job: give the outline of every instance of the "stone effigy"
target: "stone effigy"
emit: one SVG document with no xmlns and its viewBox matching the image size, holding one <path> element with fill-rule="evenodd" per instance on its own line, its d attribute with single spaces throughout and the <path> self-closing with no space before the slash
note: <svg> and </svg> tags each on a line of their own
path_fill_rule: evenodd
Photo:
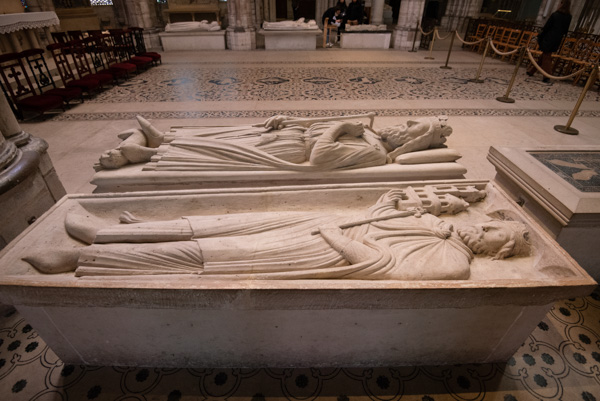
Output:
<svg viewBox="0 0 600 401">
<path fill-rule="evenodd" d="M 299 18 L 298 20 L 290 20 L 273 22 L 265 21 L 263 23 L 263 28 L 265 31 L 269 31 L 276 30 L 274 31 L 283 30 L 320 30 L 315 20 L 311 20 L 307 21 L 303 18 Z"/>
<path fill-rule="evenodd" d="M 385 366 L 506 361 L 558 299 L 586 295 L 596 286 L 593 280 L 544 232 L 491 183 L 457 180 L 422 183 L 382 183 L 144 192 L 120 194 L 68 195 L 0 253 L 0 302 L 14 305 L 64 362 L 105 366 L 240 367 L 279 366 Z"/>
<path fill-rule="evenodd" d="M 169 33 L 180 32 L 186 32 L 209 31 L 218 31 L 222 29 L 218 21 L 213 21 L 209 23 L 206 19 L 201 21 L 190 21 L 182 22 L 170 23 L 165 26 L 165 32 Z"/>
<path fill-rule="evenodd" d="M 529 252 L 528 231 L 522 223 L 494 220 L 473 224 L 464 223 L 456 229 L 436 216 L 442 214 L 455 214 L 467 209 L 469 203 L 462 198 L 475 202 L 484 198 L 486 193 L 471 186 L 453 185 L 444 187 L 426 186 L 418 191 L 411 187 L 386 192 L 371 206 L 364 211 L 353 214 L 320 213 L 316 211 L 264 212 L 222 215 L 192 216 L 166 221 L 142 221 L 126 211 L 120 217 L 121 224 L 107 225 L 103 220 L 86 213 L 69 213 L 65 220 L 65 229 L 70 236 L 90 246 L 78 248 L 43 250 L 24 259 L 43 272 L 52 273 L 75 269 L 78 276 L 92 275 L 197 274 L 215 278 L 288 279 L 320 278 L 421 280 L 464 280 L 470 277 L 470 264 L 474 253 L 488 255 L 500 260 L 512 256 L 527 256 Z"/>
<path fill-rule="evenodd" d="M 442 148 L 452 131 L 445 116 L 410 120 L 405 124 L 384 128 L 376 132 L 360 123 L 330 119 L 296 119 L 283 116 L 275 116 L 257 126 L 224 127 L 199 129 L 188 136 L 167 136 L 158 131 L 147 120 L 137 116 L 141 129 L 125 131 L 118 136 L 125 139 L 117 148 L 109 150 L 101 156 L 96 169 L 116 169 L 128 164 L 148 162 L 143 170 L 170 171 L 275 170 L 310 171 L 323 171 L 372 167 L 401 161 L 398 157 L 407 153 L 434 148 Z M 456 155 L 440 149 L 433 153 L 456 159 Z M 349 116 L 345 119 L 350 119 L 358 116 Z"/>
<path fill-rule="evenodd" d="M 374 32 L 387 31 L 387 25 L 383 24 L 378 25 L 372 24 L 364 24 L 360 25 L 347 25 L 345 31 L 348 32 Z"/>
<path fill-rule="evenodd" d="M 318 118 L 292 118 L 284 116 L 275 116 L 260 124 L 223 127 L 179 127 L 165 133 L 160 132 L 142 117 L 137 117 L 141 128 L 128 130 L 118 135 L 123 140 L 118 146 L 103 153 L 94 168 L 97 172 L 92 182 L 98 186 L 98 191 L 105 192 L 157 189 L 177 189 L 213 186 L 217 187 L 260 185 L 378 181 L 453 178 L 461 178 L 466 171 L 456 160 L 461 157 L 459 153 L 445 146 L 446 137 L 452 132 L 445 117 L 410 119 L 407 123 L 375 131 L 372 127 L 374 114 L 353 116 Z M 352 120 L 370 118 L 372 122 L 367 126 Z"/>
</svg>

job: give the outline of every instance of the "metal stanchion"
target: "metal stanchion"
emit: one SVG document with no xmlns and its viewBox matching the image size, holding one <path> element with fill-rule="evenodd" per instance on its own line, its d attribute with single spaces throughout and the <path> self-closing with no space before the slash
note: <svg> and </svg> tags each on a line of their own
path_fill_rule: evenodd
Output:
<svg viewBox="0 0 600 401">
<path fill-rule="evenodd" d="M 424 57 L 424 59 L 432 60 L 436 59 L 435 58 L 431 56 L 435 39 L 437 28 L 434 28 L 433 32 L 432 30 L 432 38 L 430 44 L 429 52 L 429 56 Z"/>
<path fill-rule="evenodd" d="M 412 49 L 408 51 L 411 52 L 417 52 L 416 48 L 415 50 L 416 38 L 419 30 L 419 26 L 420 24 L 418 20 L 417 19 L 417 24 L 415 29 L 413 41 L 412 45 Z"/>
<path fill-rule="evenodd" d="M 448 64 L 450 56 L 452 51 L 454 39 L 456 35 L 456 31 L 453 31 L 453 32 L 450 43 L 449 50 L 447 56 L 446 62 L 444 66 L 440 66 L 441 69 L 452 69 L 452 67 L 449 67 Z"/>
<path fill-rule="evenodd" d="M 485 59 L 486 57 L 490 42 L 490 38 L 488 37 L 487 39 L 485 48 L 482 57 L 479 68 L 477 74 L 475 78 L 468 81 L 468 82 L 479 83 L 483 83 L 484 81 L 485 80 L 480 79 L 480 77 Z"/>
<path fill-rule="evenodd" d="M 509 97 L 510 91 L 511 91 L 513 86 L 521 64 L 525 54 L 525 47 L 523 47 L 520 54 L 517 62 L 515 68 L 505 95 L 501 97 L 497 97 L 496 100 L 506 103 L 513 103 L 516 101 L 515 100 Z"/>
<path fill-rule="evenodd" d="M 579 131 L 577 129 L 570 127 L 584 99 L 586 94 L 590 87 L 595 81 L 597 77 L 598 73 L 598 65 L 594 65 L 594 66 L 586 83 L 571 115 L 566 126 L 558 125 L 554 126 L 555 130 L 564 134 L 573 135 L 578 135 Z"/>
</svg>

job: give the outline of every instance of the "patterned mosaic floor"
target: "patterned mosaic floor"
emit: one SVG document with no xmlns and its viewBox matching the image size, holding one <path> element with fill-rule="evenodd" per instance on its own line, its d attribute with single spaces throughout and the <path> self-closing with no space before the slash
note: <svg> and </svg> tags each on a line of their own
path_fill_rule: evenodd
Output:
<svg viewBox="0 0 600 401">
<path fill-rule="evenodd" d="M 340 401 L 361 400 L 388 401 L 437 401 L 448 400 L 471 401 L 489 400 L 516 401 L 536 400 L 593 401 L 600 400 L 600 289 L 590 296 L 558 302 L 506 364 L 491 364 L 424 367 L 398 367 L 363 369 L 195 369 L 176 369 L 74 366 L 63 364 L 32 327 L 14 310 L 6 310 L 0 320 L 0 400 L 163 400 L 167 401 L 200 400 L 289 400 L 308 401 L 316 399 L 327 399 Z"/>
<path fill-rule="evenodd" d="M 566 110 L 523 109 L 499 106 L 495 108 L 479 108 L 407 109 L 399 102 L 425 100 L 492 100 L 505 94 L 514 69 L 512 65 L 491 60 L 481 73 L 482 83 L 469 82 L 478 75 L 478 62 L 459 62 L 450 70 L 439 69 L 440 62 L 423 62 L 419 64 L 412 62 L 384 62 L 375 60 L 356 63 L 350 66 L 346 63 L 326 62 L 224 62 L 170 63 L 161 65 L 99 94 L 87 102 L 97 105 L 127 103 L 171 103 L 171 108 L 182 102 L 256 102 L 257 106 L 249 110 L 234 110 L 226 108 L 213 112 L 200 111 L 149 111 L 148 118 L 212 118 L 263 117 L 272 115 L 275 110 L 262 110 L 261 103 L 284 101 L 391 101 L 386 108 L 351 110 L 360 113 L 373 111 L 382 116 L 394 116 L 438 114 L 473 116 L 485 115 L 530 116 L 557 116 L 569 115 L 582 90 L 581 85 L 575 86 L 568 82 L 543 83 L 539 77 L 527 77 L 521 68 L 509 97 L 523 101 L 568 101 L 570 109 Z M 59 114 L 54 121 L 130 119 L 137 113 L 111 112 L 79 112 L 75 108 L 72 113 Z M 317 110 L 302 110 L 302 115 L 321 116 L 332 112 Z M 589 101 L 600 101 L 599 91 L 590 91 L 585 98 Z M 598 116 L 598 111 L 589 111 L 581 115 Z M 284 110 L 290 114 L 295 110 Z"/>
</svg>

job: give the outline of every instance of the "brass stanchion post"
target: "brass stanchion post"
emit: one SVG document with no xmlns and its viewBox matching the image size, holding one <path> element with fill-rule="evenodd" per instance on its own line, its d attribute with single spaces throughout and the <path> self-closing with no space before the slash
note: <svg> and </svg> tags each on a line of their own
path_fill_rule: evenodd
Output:
<svg viewBox="0 0 600 401">
<path fill-rule="evenodd" d="M 506 103 L 513 103 L 516 101 L 515 100 L 509 97 L 510 91 L 511 91 L 521 64 L 525 54 L 525 47 L 523 47 L 520 54 L 517 62 L 515 68 L 505 95 L 501 97 L 497 97 L 496 100 Z"/>
<path fill-rule="evenodd" d="M 444 66 L 440 66 L 441 69 L 452 69 L 452 67 L 449 67 L 448 64 L 450 56 L 452 51 L 454 39 L 456 35 L 456 31 L 453 31 L 452 37 L 451 38 L 449 50 L 448 52 L 446 61 Z"/>
<path fill-rule="evenodd" d="M 578 135 L 579 131 L 571 127 L 570 127 L 584 99 L 586 94 L 590 87 L 595 81 L 597 77 L 598 73 L 598 65 L 594 65 L 593 69 L 590 74 L 586 83 L 571 115 L 566 126 L 558 125 L 554 126 L 555 130 L 564 134 L 573 135 Z"/>
<path fill-rule="evenodd" d="M 415 49 L 416 39 L 419 30 L 419 26 L 420 24 L 418 20 L 417 19 L 417 24 L 415 30 L 413 39 L 412 48 L 409 52 L 416 52 L 417 50 Z"/>
<path fill-rule="evenodd" d="M 482 57 L 478 71 L 476 77 L 473 79 L 469 80 L 469 82 L 478 83 L 482 83 L 485 81 L 481 79 L 480 78 L 480 77 L 485 59 L 486 57 L 490 42 L 490 37 L 486 38 L 486 44 Z"/>
<path fill-rule="evenodd" d="M 431 56 L 435 39 L 435 35 L 437 31 L 437 28 L 434 28 L 433 32 L 432 30 L 432 39 L 430 43 L 429 52 L 429 56 L 424 57 L 424 59 L 432 60 L 436 59 L 435 58 Z"/>
</svg>

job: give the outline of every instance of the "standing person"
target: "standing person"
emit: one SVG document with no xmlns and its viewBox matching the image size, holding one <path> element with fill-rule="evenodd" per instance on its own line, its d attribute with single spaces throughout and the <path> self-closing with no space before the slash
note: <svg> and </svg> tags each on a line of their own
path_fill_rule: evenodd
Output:
<svg viewBox="0 0 600 401">
<path fill-rule="evenodd" d="M 344 19 L 345 24 L 352 25 L 356 25 L 361 24 L 363 19 L 364 11 L 362 4 L 357 0 L 352 0 L 348 6 L 346 11 L 346 15 Z"/>
<path fill-rule="evenodd" d="M 571 0 L 562 0 L 558 8 L 549 18 L 538 37 L 539 48 L 542 52 L 538 62 L 543 70 L 548 74 L 552 74 L 552 60 L 551 55 L 559 49 L 561 43 L 569 28 L 572 17 L 570 13 Z M 535 66 L 531 65 L 527 71 L 528 76 L 533 76 L 536 70 Z M 550 78 L 544 77 L 542 82 L 548 82 Z"/>
</svg>

